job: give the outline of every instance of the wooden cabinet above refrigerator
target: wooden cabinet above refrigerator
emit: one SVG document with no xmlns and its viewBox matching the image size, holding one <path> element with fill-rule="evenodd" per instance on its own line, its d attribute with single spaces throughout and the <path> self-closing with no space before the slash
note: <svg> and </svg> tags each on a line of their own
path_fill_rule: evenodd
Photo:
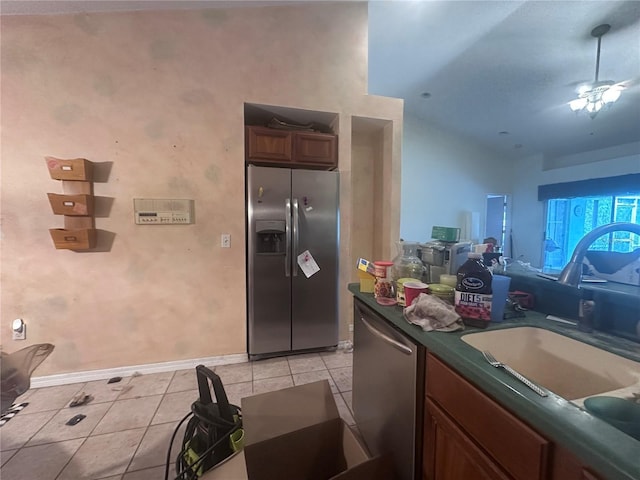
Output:
<svg viewBox="0 0 640 480">
<path fill-rule="evenodd" d="M 245 131 L 246 155 L 246 163 L 260 165 L 285 166 L 291 168 L 301 168 L 331 170 L 337 168 L 337 135 L 315 132 L 283 130 L 257 126 L 247 126 Z"/>
</svg>

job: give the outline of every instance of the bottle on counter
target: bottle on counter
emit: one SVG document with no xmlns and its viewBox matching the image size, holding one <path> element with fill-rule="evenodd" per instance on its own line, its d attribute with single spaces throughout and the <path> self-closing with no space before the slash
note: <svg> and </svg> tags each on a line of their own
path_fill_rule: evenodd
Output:
<svg viewBox="0 0 640 480">
<path fill-rule="evenodd" d="M 594 318 L 595 302 L 593 299 L 593 291 L 584 289 L 582 289 L 581 297 L 579 302 L 578 329 L 584 332 L 593 332 Z"/>
<path fill-rule="evenodd" d="M 457 271 L 457 281 L 455 291 L 455 310 L 459 314 L 466 325 L 482 328 L 486 328 L 491 319 L 492 287 L 491 289 L 492 274 L 482 261 L 482 253 L 469 252 L 468 259 Z"/>
</svg>

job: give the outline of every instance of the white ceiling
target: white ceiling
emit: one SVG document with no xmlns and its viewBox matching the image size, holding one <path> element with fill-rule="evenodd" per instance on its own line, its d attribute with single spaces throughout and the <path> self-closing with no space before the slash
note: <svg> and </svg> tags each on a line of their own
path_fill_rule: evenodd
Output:
<svg viewBox="0 0 640 480">
<path fill-rule="evenodd" d="M 551 159 L 597 150 L 604 159 L 614 149 L 617 155 L 637 153 L 640 145 L 640 2 L 636 0 L 566 1 L 547 0 L 469 1 L 385 1 L 377 0 L 369 3 L 369 93 L 404 98 L 406 112 L 516 158 L 540 152 Z M 157 0 L 75 1 L 1 0 L 1 14 L 49 14 L 124 10 L 218 8 L 279 5 L 305 2 L 231 0 L 227 1 L 167 1 Z M 594 80 L 597 40 L 590 35 L 592 28 L 603 23 L 611 24 L 611 31 L 602 38 L 600 80 L 629 81 L 629 87 L 611 108 L 603 111 L 594 119 L 571 112 L 566 102 L 574 99 L 577 83 Z M 425 92 L 432 94 L 427 100 L 420 95 Z"/>
<path fill-rule="evenodd" d="M 405 98 L 406 112 L 469 137 L 515 157 L 541 153 L 550 158 L 603 149 L 636 142 L 625 150 L 638 152 L 640 136 L 640 2 L 636 1 L 430 1 L 404 2 L 374 1 L 369 4 L 370 41 L 369 58 L 369 93 Z M 604 110 L 594 119 L 584 114 L 576 115 L 566 103 L 574 98 L 578 82 L 594 80 L 597 40 L 589 34 L 593 28 L 602 23 L 611 24 L 611 30 L 602 38 L 600 80 L 629 81 L 632 85 L 610 109 Z M 423 92 L 432 93 L 429 99 L 421 98 Z M 617 155 L 626 149 L 617 147 Z"/>
</svg>

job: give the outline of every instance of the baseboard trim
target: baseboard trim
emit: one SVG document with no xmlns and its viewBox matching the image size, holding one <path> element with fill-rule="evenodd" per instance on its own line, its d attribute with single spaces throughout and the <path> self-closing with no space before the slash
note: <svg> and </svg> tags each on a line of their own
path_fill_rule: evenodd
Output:
<svg viewBox="0 0 640 480">
<path fill-rule="evenodd" d="M 194 368 L 198 365 L 203 364 L 209 366 L 223 365 L 241 363 L 248 361 L 249 359 L 247 354 L 233 354 L 228 355 L 155 363 L 86 371 L 74 372 L 37 377 L 31 377 L 30 388 L 39 388 L 107 379 L 118 376 L 124 377 L 133 375 L 134 373 L 145 374 L 157 373 Z M 353 347 L 351 340 L 343 340 L 338 343 L 337 348 L 339 350 L 351 351 Z"/>
<path fill-rule="evenodd" d="M 37 377 L 32 377 L 31 380 L 30 388 L 39 388 L 107 379 L 118 376 L 124 377 L 133 375 L 134 373 L 145 374 L 157 373 L 194 368 L 198 365 L 203 364 L 209 366 L 223 365 L 241 363 L 248 361 L 248 354 L 233 354 L 227 355 L 166 362 L 120 367 L 105 369 L 75 372 Z"/>
</svg>

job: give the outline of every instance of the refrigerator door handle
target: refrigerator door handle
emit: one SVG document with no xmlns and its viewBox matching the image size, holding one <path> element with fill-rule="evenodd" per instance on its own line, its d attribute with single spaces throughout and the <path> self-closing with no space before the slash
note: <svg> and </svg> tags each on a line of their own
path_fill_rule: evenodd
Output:
<svg viewBox="0 0 640 480">
<path fill-rule="evenodd" d="M 291 259 L 290 255 L 291 249 L 291 202 L 290 198 L 285 198 L 285 238 L 286 242 L 285 257 L 285 276 L 290 278 L 291 263 Z"/>
<path fill-rule="evenodd" d="M 412 349 L 405 345 L 392 338 L 375 327 L 368 321 L 365 319 L 364 315 L 360 309 L 356 306 L 360 319 L 363 324 L 371 333 L 379 338 L 397 349 L 403 353 L 407 355 L 412 355 L 413 352 Z"/>
<path fill-rule="evenodd" d="M 293 265 L 293 276 L 297 277 L 298 273 L 297 262 L 298 251 L 299 245 L 299 220 L 298 203 L 298 199 L 294 197 L 293 202 L 293 254 L 294 258 Z"/>
</svg>

